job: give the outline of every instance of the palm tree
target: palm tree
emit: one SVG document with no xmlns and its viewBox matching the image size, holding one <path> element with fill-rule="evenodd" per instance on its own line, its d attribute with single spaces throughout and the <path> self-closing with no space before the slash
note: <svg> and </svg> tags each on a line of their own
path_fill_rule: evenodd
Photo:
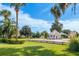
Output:
<svg viewBox="0 0 79 59">
<path fill-rule="evenodd" d="M 59 7 L 62 12 L 63 14 L 67 8 L 72 4 L 68 3 L 58 3 Z"/>
<path fill-rule="evenodd" d="M 5 10 L 4 9 L 0 11 L 0 15 L 4 17 L 4 21 L 5 20 L 11 15 L 11 12 L 7 10 Z"/>
<path fill-rule="evenodd" d="M 9 24 L 8 25 L 9 18 L 8 18 L 11 14 L 11 12 L 7 10 L 4 10 L 4 9 L 0 11 L 0 15 L 4 17 L 4 20 L 2 21 L 3 25 L 2 24 L 3 28 L 3 37 L 5 33 L 6 37 L 7 35 L 7 28 Z"/>
<path fill-rule="evenodd" d="M 16 33 L 16 31 L 15 33 L 16 29 L 15 22 L 10 20 L 8 24 L 9 24 L 7 30 L 8 28 L 8 38 L 11 38 L 12 35 Z"/>
<path fill-rule="evenodd" d="M 64 13 L 66 9 L 70 6 L 70 3 L 59 3 L 55 4 L 51 9 L 51 13 L 54 15 L 55 19 L 56 19 L 61 18 L 59 17 L 63 14 L 61 13 Z"/>
<path fill-rule="evenodd" d="M 51 12 L 54 16 L 56 21 L 57 20 L 59 20 L 57 19 L 61 16 L 61 12 L 59 8 L 57 7 L 59 6 L 55 6 L 51 8 Z"/>
<path fill-rule="evenodd" d="M 53 30 L 58 30 L 56 31 L 61 32 L 63 26 L 60 22 L 59 24 L 59 19 L 61 16 L 63 12 L 64 14 L 65 9 L 67 8 L 69 4 L 63 3 L 59 4 L 55 4 L 51 9 L 51 12 L 53 15 L 55 19 L 55 24 L 54 22 L 50 30 L 52 31 Z"/>
<path fill-rule="evenodd" d="M 72 10 L 74 13 L 75 15 L 76 11 L 76 5 L 78 4 L 74 3 L 59 3 L 59 5 L 58 3 L 59 7 L 63 13 L 64 13 L 66 9 L 70 6 L 72 6 Z"/>
<path fill-rule="evenodd" d="M 26 5 L 23 3 L 11 3 L 10 6 L 12 7 L 13 6 L 15 10 L 16 14 L 16 41 L 18 38 L 18 15 L 20 7 Z"/>
<path fill-rule="evenodd" d="M 68 7 L 72 5 L 72 12 L 73 10 L 75 15 L 76 3 L 71 3 L 73 4 L 69 3 L 57 3 L 59 4 L 55 4 L 51 9 L 51 13 L 54 15 L 55 19 L 55 24 L 53 24 L 51 30 L 54 29 L 56 29 L 57 27 L 57 31 L 58 29 L 57 25 L 58 27 L 59 25 L 58 26 L 59 22 L 58 18 L 62 17 L 61 16 L 65 11 Z M 59 27 L 62 28 L 62 25 Z"/>
</svg>

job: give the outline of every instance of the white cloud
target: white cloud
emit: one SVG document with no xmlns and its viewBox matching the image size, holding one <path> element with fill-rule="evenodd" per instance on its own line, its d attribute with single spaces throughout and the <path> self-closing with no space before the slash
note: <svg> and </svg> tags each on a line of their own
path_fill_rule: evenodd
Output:
<svg viewBox="0 0 79 59">
<path fill-rule="evenodd" d="M 68 20 L 60 21 L 63 25 L 64 28 L 62 29 L 70 29 L 70 30 L 79 32 L 79 19 L 70 19 Z"/>
<path fill-rule="evenodd" d="M 23 27 L 21 26 L 26 25 L 32 26 L 30 27 L 35 31 L 45 31 L 43 30 L 49 31 L 51 26 L 52 25 L 48 22 L 42 19 L 35 19 L 29 16 L 31 15 L 28 14 L 23 14 L 23 13 L 19 15 L 19 26 Z"/>
<path fill-rule="evenodd" d="M 49 23 L 49 22 L 42 19 L 35 19 L 31 17 L 28 13 L 23 13 L 23 11 L 21 9 L 19 12 L 19 27 L 21 27 L 25 25 L 29 25 L 32 29 L 34 31 L 44 31 L 45 30 L 49 32 L 50 31 L 51 23 Z M 72 19 L 70 20 L 66 20 L 60 21 L 63 25 L 64 28 L 62 29 L 69 29 L 73 31 L 78 31 L 79 33 L 79 19 Z M 10 17 L 15 18 L 15 12 L 13 8 L 11 8 L 8 6 L 0 4 L 0 11 L 2 9 L 6 9 L 11 11 L 12 12 L 12 16 Z M 2 19 L 1 16 L 0 19 Z"/>
<path fill-rule="evenodd" d="M 21 9 L 19 12 L 19 27 L 21 27 L 25 25 L 29 25 L 32 29 L 34 31 L 42 31 L 47 30 L 45 31 L 50 31 L 51 24 L 49 22 L 42 19 L 35 19 L 31 17 L 30 16 L 28 13 L 23 13 L 23 11 Z M 10 17 L 15 18 L 15 13 L 14 9 L 9 7 L 10 6 L 7 6 L 0 4 L 0 9 L 6 9 L 12 12 L 12 16 Z"/>
</svg>

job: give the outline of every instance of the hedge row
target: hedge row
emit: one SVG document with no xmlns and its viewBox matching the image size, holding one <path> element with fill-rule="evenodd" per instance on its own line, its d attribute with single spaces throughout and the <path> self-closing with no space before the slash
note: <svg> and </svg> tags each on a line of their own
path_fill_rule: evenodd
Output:
<svg viewBox="0 0 79 59">
<path fill-rule="evenodd" d="M 16 40 L 4 39 L 0 39 L 0 42 L 3 43 L 14 44 L 22 44 L 26 41 L 24 40 L 17 40 L 16 42 Z"/>
</svg>

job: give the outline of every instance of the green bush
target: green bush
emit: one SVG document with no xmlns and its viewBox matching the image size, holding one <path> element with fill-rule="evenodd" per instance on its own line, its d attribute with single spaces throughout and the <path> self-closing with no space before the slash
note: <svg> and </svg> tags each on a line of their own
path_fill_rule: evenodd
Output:
<svg viewBox="0 0 79 59">
<path fill-rule="evenodd" d="M 3 38 L 1 40 L 0 38 L 0 42 L 5 43 L 6 43 L 6 40 L 8 39 Z"/>
<path fill-rule="evenodd" d="M 24 40 L 17 40 L 19 41 L 13 40 L 8 40 L 7 43 L 12 44 L 22 44 L 26 41 Z"/>
<path fill-rule="evenodd" d="M 72 38 L 71 40 L 70 38 L 69 48 L 67 48 L 71 51 L 79 51 L 79 38 Z"/>
<path fill-rule="evenodd" d="M 0 42 L 4 43 L 13 44 L 22 44 L 26 41 L 24 40 L 17 40 L 16 42 L 16 40 L 4 39 L 0 39 Z"/>
</svg>

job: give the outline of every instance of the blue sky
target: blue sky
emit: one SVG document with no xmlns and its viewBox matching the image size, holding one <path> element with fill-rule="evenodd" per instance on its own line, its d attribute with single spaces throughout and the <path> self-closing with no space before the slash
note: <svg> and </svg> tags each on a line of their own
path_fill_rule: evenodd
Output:
<svg viewBox="0 0 79 59">
<path fill-rule="evenodd" d="M 38 3 L 40 4 L 36 3 L 35 4 L 33 3 L 29 4 L 28 4 L 24 7 L 21 9 L 25 12 L 23 13 L 29 13 L 31 17 L 39 19 L 44 19 L 48 21 L 52 19 L 53 18 L 49 16 L 52 16 L 50 12 L 50 10 L 52 6 L 52 4 L 48 4 Z"/>
<path fill-rule="evenodd" d="M 19 28 L 20 28 L 25 25 L 29 25 L 31 28 L 33 32 L 40 31 L 45 31 L 43 30 L 50 32 L 50 28 L 54 20 L 54 18 L 50 11 L 50 10 L 53 5 L 52 3 L 29 3 L 23 7 L 22 6 L 19 12 Z M 72 6 L 69 8 L 67 8 L 67 9 L 64 14 L 64 15 L 61 16 L 60 21 L 63 25 L 63 29 L 70 29 L 70 30 L 79 32 L 79 27 L 78 29 L 79 25 L 79 3 L 76 8 L 77 10 L 76 9 L 76 14 L 75 16 L 71 10 Z M 11 11 L 12 12 L 12 16 L 10 17 L 15 18 L 15 12 L 13 8 L 10 8 L 8 4 L 0 4 L 0 9 L 6 9 Z"/>
</svg>

